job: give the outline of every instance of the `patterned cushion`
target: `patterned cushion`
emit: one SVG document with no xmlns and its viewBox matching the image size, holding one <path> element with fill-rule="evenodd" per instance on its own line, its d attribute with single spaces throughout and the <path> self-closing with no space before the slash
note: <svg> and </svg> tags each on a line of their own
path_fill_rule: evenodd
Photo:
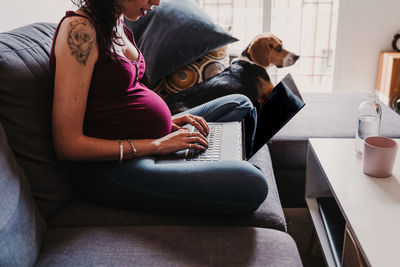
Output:
<svg viewBox="0 0 400 267">
<path fill-rule="evenodd" d="M 228 46 L 223 46 L 204 55 L 188 65 L 163 78 L 157 86 L 153 90 L 158 93 L 161 97 L 165 97 L 171 94 L 178 93 L 178 92 L 209 79 L 223 71 L 223 70 L 229 66 Z"/>
</svg>

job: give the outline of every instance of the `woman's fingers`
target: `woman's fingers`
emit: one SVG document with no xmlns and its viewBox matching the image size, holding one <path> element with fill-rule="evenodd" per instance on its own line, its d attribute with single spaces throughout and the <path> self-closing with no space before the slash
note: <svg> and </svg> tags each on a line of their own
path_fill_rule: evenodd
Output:
<svg viewBox="0 0 400 267">
<path fill-rule="evenodd" d="M 194 143 L 190 143 L 187 148 L 192 149 L 194 149 L 204 151 L 208 148 L 201 145 Z"/>
<path fill-rule="evenodd" d="M 194 120 L 192 121 L 192 125 L 196 127 L 200 133 L 204 136 L 207 136 L 208 134 L 208 133 L 205 129 L 198 121 Z"/>
<path fill-rule="evenodd" d="M 208 144 L 207 140 L 200 137 L 189 137 L 188 139 L 187 137 L 187 142 L 191 144 L 197 144 L 203 146 L 205 148 L 209 147 L 208 146 Z"/>
<path fill-rule="evenodd" d="M 173 119 L 173 123 L 177 124 L 178 125 L 190 124 L 194 126 L 205 136 L 207 136 L 209 133 L 209 127 L 205 119 L 202 117 L 190 114 L 186 114 L 181 116 L 180 116 Z"/>
<path fill-rule="evenodd" d="M 209 127 L 206 121 L 203 117 L 195 116 L 196 122 L 197 120 L 204 129 L 207 135 L 209 134 Z"/>
<path fill-rule="evenodd" d="M 182 128 L 177 131 L 173 133 L 171 133 L 171 137 L 169 141 L 172 150 L 170 151 L 172 152 L 184 149 L 190 148 L 199 150 L 203 151 L 207 149 L 208 147 L 208 141 L 204 136 L 204 135 L 198 132 L 191 132 L 186 129 Z M 175 147 L 174 149 L 172 148 Z"/>
<path fill-rule="evenodd" d="M 208 141 L 202 134 L 198 132 L 183 131 L 182 130 L 181 135 L 185 144 L 185 148 L 192 148 L 204 150 L 208 147 Z"/>
<path fill-rule="evenodd" d="M 209 128 L 208 125 L 204 119 L 204 118 L 197 116 L 190 115 L 190 124 L 191 124 L 196 127 L 199 131 L 201 133 L 205 136 L 207 136 L 209 132 Z"/>
<path fill-rule="evenodd" d="M 193 132 L 189 131 L 185 133 L 182 134 L 188 138 L 199 138 L 204 142 L 208 144 L 208 141 L 206 137 L 202 134 L 198 132 Z"/>
<path fill-rule="evenodd" d="M 198 132 L 191 132 L 188 130 L 182 128 L 165 136 L 161 138 L 156 140 L 156 142 L 159 148 L 159 154 L 167 154 L 171 153 L 188 148 L 192 148 L 197 150 L 202 151 L 206 150 L 208 146 L 208 142 L 206 138 L 202 134 Z"/>
</svg>

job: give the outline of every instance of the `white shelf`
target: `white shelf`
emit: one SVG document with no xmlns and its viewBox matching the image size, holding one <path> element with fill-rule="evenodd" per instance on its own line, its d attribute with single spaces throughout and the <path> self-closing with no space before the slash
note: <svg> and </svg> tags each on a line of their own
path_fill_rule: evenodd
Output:
<svg viewBox="0 0 400 267">
<path fill-rule="evenodd" d="M 400 266 L 400 251 L 399 247 L 400 237 L 400 152 L 398 152 L 392 176 L 388 178 L 376 178 L 365 175 L 362 171 L 362 158 L 357 157 L 354 152 L 354 139 L 338 139 L 310 138 L 307 165 L 306 190 L 306 200 L 329 266 L 335 266 L 330 263 L 333 257 L 315 198 L 327 195 L 329 191 L 336 201 L 361 253 L 368 266 L 381 267 Z M 399 144 L 400 140 L 396 139 Z"/>
<path fill-rule="evenodd" d="M 323 252 L 325 257 L 326 262 L 329 267 L 336 267 L 333 254 L 331 248 L 325 228 L 322 220 L 320 215 L 318 205 L 316 201 L 316 198 L 306 198 L 306 202 L 317 234 Z"/>
</svg>

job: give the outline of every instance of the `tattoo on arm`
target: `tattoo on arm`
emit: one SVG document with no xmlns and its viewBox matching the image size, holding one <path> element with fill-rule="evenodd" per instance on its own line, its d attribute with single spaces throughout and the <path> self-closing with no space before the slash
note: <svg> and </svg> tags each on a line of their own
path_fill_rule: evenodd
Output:
<svg viewBox="0 0 400 267">
<path fill-rule="evenodd" d="M 95 31 L 93 26 L 88 22 L 80 20 L 75 20 L 69 24 L 68 43 L 71 50 L 71 55 L 75 56 L 76 60 L 83 65 L 85 65 L 89 57 L 91 51 L 93 47 L 95 38 Z"/>
</svg>

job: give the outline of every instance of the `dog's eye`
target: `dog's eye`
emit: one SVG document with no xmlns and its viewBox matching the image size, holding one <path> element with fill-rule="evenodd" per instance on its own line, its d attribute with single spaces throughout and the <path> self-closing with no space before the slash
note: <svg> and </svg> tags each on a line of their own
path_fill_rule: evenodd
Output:
<svg viewBox="0 0 400 267">
<path fill-rule="evenodd" d="M 276 47 L 276 51 L 278 52 L 282 52 L 282 46 L 280 45 Z"/>
<path fill-rule="evenodd" d="M 274 48 L 272 44 L 269 44 L 269 48 L 272 49 Z"/>
</svg>

